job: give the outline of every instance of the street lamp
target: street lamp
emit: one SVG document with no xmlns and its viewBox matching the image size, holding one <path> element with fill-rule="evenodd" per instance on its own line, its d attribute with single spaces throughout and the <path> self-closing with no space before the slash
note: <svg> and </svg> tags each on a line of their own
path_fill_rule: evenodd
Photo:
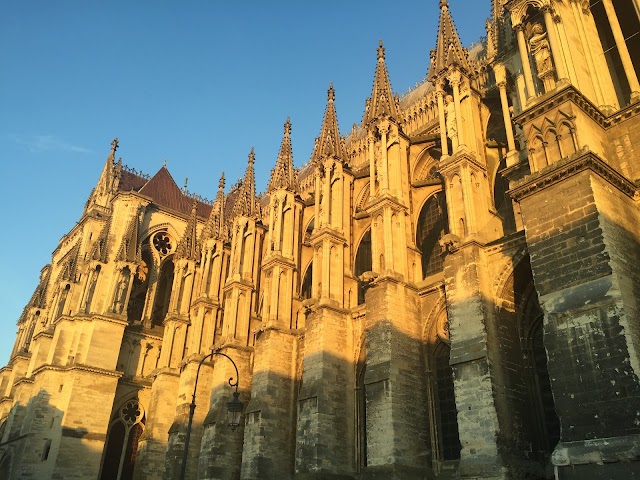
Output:
<svg viewBox="0 0 640 480">
<path fill-rule="evenodd" d="M 192 401 L 189 407 L 189 416 L 185 438 L 185 443 L 181 467 L 180 479 L 185 480 L 189 444 L 193 418 L 196 406 L 195 402 L 197 385 L 201 366 L 207 359 L 211 358 L 215 355 L 219 355 L 227 358 L 235 368 L 236 374 L 234 383 L 234 377 L 230 377 L 228 382 L 231 387 L 235 387 L 232 400 L 227 403 L 228 424 L 234 431 L 239 425 L 243 408 L 243 404 L 239 399 L 238 385 L 239 379 L 238 369 L 232 358 L 218 350 L 214 350 L 209 354 L 202 358 L 198 365 L 192 398 Z"/>
</svg>

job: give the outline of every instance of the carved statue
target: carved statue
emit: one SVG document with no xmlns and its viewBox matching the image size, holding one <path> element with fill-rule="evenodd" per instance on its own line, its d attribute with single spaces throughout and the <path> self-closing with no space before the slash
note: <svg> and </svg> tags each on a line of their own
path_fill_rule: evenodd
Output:
<svg viewBox="0 0 640 480">
<path fill-rule="evenodd" d="M 447 135 L 452 141 L 453 149 L 455 150 L 458 144 L 458 138 L 457 123 L 455 110 L 455 106 L 452 95 L 446 95 L 445 100 L 445 123 L 446 127 Z"/>
<path fill-rule="evenodd" d="M 118 283 L 116 290 L 115 300 L 113 310 L 119 314 L 123 313 L 125 304 L 126 297 L 130 275 L 128 271 L 123 273 L 122 277 Z"/>
<path fill-rule="evenodd" d="M 554 69 L 551 54 L 550 45 L 545 31 L 541 24 L 537 23 L 532 26 L 532 34 L 529 40 L 530 51 L 535 61 L 537 73 L 538 77 L 543 81 L 546 92 L 555 86 L 553 77 Z"/>
</svg>

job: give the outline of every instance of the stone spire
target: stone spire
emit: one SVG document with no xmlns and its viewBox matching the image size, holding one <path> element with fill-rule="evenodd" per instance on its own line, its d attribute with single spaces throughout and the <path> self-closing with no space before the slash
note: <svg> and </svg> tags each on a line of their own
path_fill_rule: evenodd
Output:
<svg viewBox="0 0 640 480">
<path fill-rule="evenodd" d="M 284 134 L 278 158 L 275 167 L 271 170 L 271 175 L 267 189 L 267 193 L 279 188 L 282 188 L 296 192 L 297 190 L 297 185 L 295 171 L 293 164 L 291 141 L 291 123 L 288 116 L 284 126 Z"/>
<path fill-rule="evenodd" d="M 197 260 L 199 256 L 200 245 L 197 239 L 197 200 L 194 200 L 192 205 L 190 217 L 184 233 L 176 248 L 176 258 L 183 258 L 189 260 Z"/>
<path fill-rule="evenodd" d="M 393 95 L 386 67 L 384 49 L 381 39 L 377 51 L 377 63 L 373 86 L 372 96 L 367 102 L 367 106 L 363 121 L 365 125 L 370 123 L 376 119 L 384 116 L 388 118 L 398 119 L 398 106 Z"/>
<path fill-rule="evenodd" d="M 432 81 L 450 66 L 454 65 L 466 72 L 470 71 L 467 51 L 462 45 L 449 10 L 448 0 L 440 0 L 440 14 L 439 27 L 435 50 L 432 51 L 431 60 L 428 76 L 428 80 Z"/>
<path fill-rule="evenodd" d="M 242 184 L 239 189 L 232 212 L 233 217 L 240 215 L 250 217 L 254 216 L 255 210 L 255 176 L 254 167 L 255 157 L 254 148 L 252 147 L 248 157 L 248 164 Z"/>
<path fill-rule="evenodd" d="M 313 162 L 325 157 L 334 157 L 343 160 L 344 158 L 342 144 L 342 140 L 340 136 L 339 131 L 335 106 L 335 93 L 332 82 L 328 90 L 328 99 L 320 135 L 315 145 L 312 157 Z"/>
<path fill-rule="evenodd" d="M 223 172 L 220 177 L 217 196 L 212 206 L 211 212 L 202 232 L 201 244 L 209 238 L 220 238 L 223 236 L 224 224 L 224 197 L 225 177 Z"/>
<path fill-rule="evenodd" d="M 117 190 L 119 184 L 122 165 L 121 158 L 116 164 L 115 159 L 115 154 L 119 145 L 118 138 L 114 138 L 111 144 L 111 149 L 95 188 L 93 189 L 85 206 L 85 211 L 95 203 L 103 207 L 108 207 L 111 199 Z"/>
</svg>

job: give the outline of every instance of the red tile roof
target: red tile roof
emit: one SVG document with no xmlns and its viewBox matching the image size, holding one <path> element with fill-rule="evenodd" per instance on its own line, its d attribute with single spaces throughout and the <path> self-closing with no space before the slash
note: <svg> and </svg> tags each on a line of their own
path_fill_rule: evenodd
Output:
<svg viewBox="0 0 640 480">
<path fill-rule="evenodd" d="M 123 169 L 119 187 L 119 191 L 136 191 L 146 196 L 151 198 L 154 203 L 171 209 L 179 212 L 185 215 L 190 215 L 193 202 L 193 198 L 185 194 L 177 185 L 169 172 L 164 165 L 150 180 Z M 199 201 L 197 203 L 197 216 L 208 219 L 212 206 L 206 203 Z"/>
</svg>

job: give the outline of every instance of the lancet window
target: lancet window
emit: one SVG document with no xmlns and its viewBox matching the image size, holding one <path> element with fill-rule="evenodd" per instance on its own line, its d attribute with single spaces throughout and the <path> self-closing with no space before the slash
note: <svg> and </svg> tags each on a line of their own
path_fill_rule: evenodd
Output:
<svg viewBox="0 0 640 480">
<path fill-rule="evenodd" d="M 417 244 L 422 254 L 422 264 L 423 278 L 441 272 L 443 268 L 444 259 L 442 255 L 442 249 L 440 245 L 440 240 L 446 232 L 447 227 L 446 212 L 446 206 L 444 200 L 444 194 L 439 192 L 428 199 L 422 209 L 418 220 L 417 237 Z"/>
<path fill-rule="evenodd" d="M 144 411 L 137 399 L 131 399 L 123 404 L 113 417 L 109 427 L 102 465 L 100 480 L 132 480 L 133 472 L 138 451 L 138 443 L 143 432 L 146 419 Z"/>
</svg>

